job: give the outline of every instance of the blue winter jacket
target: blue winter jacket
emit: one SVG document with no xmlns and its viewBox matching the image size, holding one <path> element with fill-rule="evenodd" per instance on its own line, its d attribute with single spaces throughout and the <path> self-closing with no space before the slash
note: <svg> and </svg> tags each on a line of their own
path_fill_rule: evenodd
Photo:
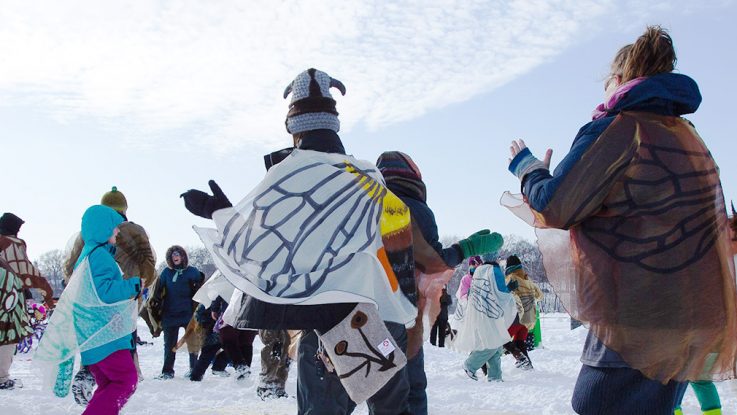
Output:
<svg viewBox="0 0 737 415">
<path fill-rule="evenodd" d="M 183 269 L 178 269 L 166 268 L 160 275 L 160 282 L 163 286 L 165 290 L 165 295 L 163 300 L 162 317 L 162 324 L 163 328 L 181 326 L 186 326 L 192 317 L 194 304 L 192 298 L 196 292 L 196 288 L 202 283 L 202 277 L 198 269 L 190 265 Z"/>
<path fill-rule="evenodd" d="M 434 249 L 447 265 L 451 268 L 455 267 L 463 261 L 463 256 L 459 246 L 455 244 L 447 248 L 443 248 L 442 244 L 439 242 L 438 227 L 433 213 L 427 204 L 415 198 L 400 193 L 389 187 L 389 189 L 393 192 L 407 205 L 410 210 L 412 221 L 417 224 L 426 242 Z"/>
<path fill-rule="evenodd" d="M 113 303 L 136 297 L 140 291 L 140 278 L 135 277 L 124 280 L 121 272 L 114 258 L 114 247 L 107 242 L 116 227 L 123 222 L 122 216 L 114 210 L 108 207 L 100 205 L 96 205 L 87 209 L 82 218 L 81 235 L 84 242 L 84 247 L 75 267 L 79 265 L 85 257 L 89 257 L 89 264 L 92 277 L 98 296 L 104 303 Z M 88 365 L 98 363 L 114 352 L 133 348 L 132 335 L 128 335 L 103 345 L 81 353 L 82 365 Z"/>
<path fill-rule="evenodd" d="M 688 76 L 674 73 L 665 73 L 650 77 L 634 87 L 619 101 L 606 117 L 586 123 L 578 132 L 568 153 L 552 173 L 544 169 L 535 170 L 526 175 L 522 181 L 522 190 L 532 208 L 539 212 L 544 211 L 559 186 L 573 166 L 606 129 L 621 111 L 639 111 L 668 116 L 679 116 L 695 112 L 701 103 L 701 96 L 696 82 Z M 533 157 L 528 148 L 516 155 L 508 167 L 512 173 L 518 174 L 518 170 Z M 561 228 L 567 229 L 574 224 L 562 224 Z"/>
</svg>

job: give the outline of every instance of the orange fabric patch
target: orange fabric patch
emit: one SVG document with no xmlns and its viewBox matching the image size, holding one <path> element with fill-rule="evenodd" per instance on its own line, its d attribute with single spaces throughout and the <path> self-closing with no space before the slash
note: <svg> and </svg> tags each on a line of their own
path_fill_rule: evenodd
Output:
<svg viewBox="0 0 737 415">
<path fill-rule="evenodd" d="M 393 293 L 398 290 L 398 281 L 396 276 L 389 261 L 384 246 L 377 250 L 377 256 L 381 263 L 384 269 L 390 284 Z"/>
</svg>

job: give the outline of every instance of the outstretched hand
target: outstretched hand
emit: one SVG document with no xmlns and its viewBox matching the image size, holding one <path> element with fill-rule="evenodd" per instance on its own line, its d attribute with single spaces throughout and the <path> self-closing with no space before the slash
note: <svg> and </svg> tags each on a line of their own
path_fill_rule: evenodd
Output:
<svg viewBox="0 0 737 415">
<path fill-rule="evenodd" d="M 196 215 L 207 219 L 211 219 L 213 213 L 217 210 L 225 208 L 232 207 L 232 203 L 228 199 L 214 180 L 210 180 L 208 183 L 213 195 L 211 195 L 199 190 L 191 189 L 181 194 L 180 197 L 184 198 L 185 208 L 192 213 Z"/>
<path fill-rule="evenodd" d="M 521 139 L 517 140 L 513 140 L 510 146 L 510 150 L 511 156 L 508 160 L 508 163 L 511 164 L 512 160 L 522 151 L 527 148 L 524 140 Z M 547 149 L 544 159 L 542 161 L 548 169 L 550 168 L 551 158 L 552 158 L 553 150 L 551 149 Z"/>
</svg>

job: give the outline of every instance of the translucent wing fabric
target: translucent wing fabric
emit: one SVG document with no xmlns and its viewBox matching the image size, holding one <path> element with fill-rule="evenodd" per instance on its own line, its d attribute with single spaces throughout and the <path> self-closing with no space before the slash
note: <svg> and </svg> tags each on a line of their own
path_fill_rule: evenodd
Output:
<svg viewBox="0 0 737 415">
<path fill-rule="evenodd" d="M 510 293 L 501 292 L 496 285 L 493 273 L 493 267 L 489 265 L 483 265 L 475 270 L 468 298 L 458 302 L 452 321 L 452 326 L 457 330 L 457 334 L 449 347 L 464 353 L 480 350 L 497 348 L 508 342 L 510 338 L 507 328 L 511 325 L 517 315 L 515 301 Z"/>
<path fill-rule="evenodd" d="M 609 348 L 619 353 L 628 365 L 664 383 L 670 380 L 724 379 L 734 377 L 737 352 L 737 294 L 735 287 L 735 272 L 729 245 L 726 210 L 717 166 L 708 150 L 690 123 L 684 119 L 641 113 L 622 113 L 586 152 L 564 178 L 543 212 L 533 211 L 522 199 L 506 194 L 501 203 L 535 227 L 548 278 L 568 311 L 573 317 L 588 324 L 593 333 Z"/>
<path fill-rule="evenodd" d="M 407 235 L 398 239 L 411 246 L 411 232 L 408 209 L 383 186 L 383 178 L 370 163 L 357 160 L 350 156 L 296 149 L 289 157 L 269 170 L 263 181 L 242 201 L 234 207 L 217 211 L 213 217 L 217 229 L 195 228 L 219 269 L 237 289 L 266 302 L 281 304 L 319 304 L 349 302 L 368 302 L 376 304 L 382 319 L 412 325 L 417 310 L 402 294 L 388 260 L 382 237 L 388 234 Z"/>
<path fill-rule="evenodd" d="M 69 284 L 63 292 L 50 318 L 44 335 L 34 356 L 34 361 L 40 365 L 43 372 L 45 386 L 52 386 L 56 380 L 60 366 L 67 366 L 73 360 L 77 353 L 95 348 L 130 334 L 135 330 L 137 318 L 137 301 L 127 300 L 109 304 L 102 302 L 98 297 L 90 271 L 88 259 L 86 257 L 74 271 Z"/>
<path fill-rule="evenodd" d="M 194 295 L 193 300 L 207 308 L 209 308 L 213 301 L 220 297 L 227 301 L 231 298 L 235 289 L 228 279 L 219 271 L 215 271 L 213 274 Z"/>
</svg>

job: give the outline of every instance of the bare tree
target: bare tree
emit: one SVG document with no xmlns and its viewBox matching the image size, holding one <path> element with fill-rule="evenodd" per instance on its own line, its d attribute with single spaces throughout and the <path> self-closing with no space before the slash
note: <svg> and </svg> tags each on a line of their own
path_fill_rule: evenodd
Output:
<svg viewBox="0 0 737 415">
<path fill-rule="evenodd" d="M 64 278 L 63 271 L 64 257 L 62 251 L 57 249 L 57 250 L 48 251 L 41 255 L 34 263 L 43 276 L 47 279 L 53 290 L 53 296 L 58 298 L 61 294 L 64 288 Z"/>
</svg>

